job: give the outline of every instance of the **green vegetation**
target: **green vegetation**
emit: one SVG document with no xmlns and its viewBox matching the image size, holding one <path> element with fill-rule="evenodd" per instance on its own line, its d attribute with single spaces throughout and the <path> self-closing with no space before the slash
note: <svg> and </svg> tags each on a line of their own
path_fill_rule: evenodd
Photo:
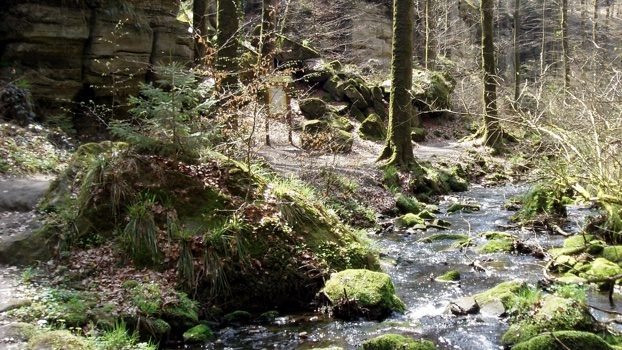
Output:
<svg viewBox="0 0 622 350">
<path fill-rule="evenodd" d="M 597 335 L 591 333 L 576 331 L 557 331 L 559 332 L 545 333 L 535 337 L 527 341 L 518 344 L 511 348 L 514 350 L 554 350 L 559 349 L 559 344 L 560 342 L 569 349 L 578 350 L 613 350 L 613 348 Z"/>
<path fill-rule="evenodd" d="M 362 346 L 363 350 L 429 350 L 433 350 L 437 348 L 432 342 L 425 340 L 417 340 L 404 336 L 396 334 L 387 334 L 365 341 Z"/>
<path fill-rule="evenodd" d="M 436 281 L 445 282 L 450 282 L 459 281 L 461 277 L 460 272 L 458 271 L 453 270 L 447 272 L 440 276 L 435 279 Z"/>
<path fill-rule="evenodd" d="M 533 220 L 538 216 L 542 215 L 555 218 L 560 217 L 565 217 L 566 213 L 564 197 L 564 191 L 555 185 L 547 184 L 542 184 L 534 186 L 526 195 L 521 198 L 522 206 L 518 213 L 513 216 L 513 220 L 521 222 L 528 222 Z"/>
<path fill-rule="evenodd" d="M 209 326 L 201 324 L 190 329 L 183 333 L 183 338 L 185 342 L 194 343 L 204 343 L 213 338 L 213 333 Z"/>
</svg>

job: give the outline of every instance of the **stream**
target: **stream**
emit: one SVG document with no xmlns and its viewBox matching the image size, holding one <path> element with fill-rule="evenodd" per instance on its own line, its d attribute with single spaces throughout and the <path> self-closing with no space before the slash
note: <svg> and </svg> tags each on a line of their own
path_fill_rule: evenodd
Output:
<svg viewBox="0 0 622 350">
<path fill-rule="evenodd" d="M 462 251 L 453 247 L 453 241 L 440 241 L 433 243 L 418 243 L 419 239 L 439 232 L 433 229 L 423 233 L 408 234 L 396 231 L 381 235 L 371 235 L 381 253 L 383 269 L 393 280 L 398 295 L 408 307 L 405 315 L 395 315 L 381 322 L 362 321 L 350 322 L 336 320 L 317 314 L 279 316 L 271 325 L 254 325 L 224 328 L 217 333 L 217 340 L 199 347 L 186 347 L 186 349 L 306 349 L 335 346 L 353 350 L 367 339 L 387 333 L 396 333 L 434 341 L 440 349 L 484 350 L 501 349 L 500 338 L 509 325 L 498 317 L 479 314 L 459 317 L 451 315 L 447 310 L 450 301 L 459 297 L 471 295 L 495 286 L 500 282 L 518 279 L 534 284 L 541 278 L 544 261 L 530 256 L 503 253 L 480 254 L 476 251 L 477 245 Z M 514 212 L 506 210 L 503 206 L 507 199 L 526 192 L 527 186 L 506 185 L 492 188 L 474 187 L 469 191 L 457 195 L 458 199 L 477 201 L 481 206 L 481 210 L 477 212 L 446 214 L 448 200 L 441 201 L 439 218 L 452 222 L 451 229 L 443 232 L 468 234 L 473 237 L 484 231 L 505 231 L 519 236 L 521 240 L 537 243 L 546 248 L 561 245 L 564 238 L 508 226 L 509 220 Z M 578 207 L 569 207 L 569 224 L 563 229 L 575 233 L 591 210 Z M 441 275 L 449 270 L 459 270 L 462 278 L 459 283 L 447 283 L 435 282 L 432 277 Z M 590 297 L 590 302 L 600 305 L 608 304 L 606 295 L 594 293 Z M 487 270 L 483 272 L 475 271 L 470 264 L 475 259 Z M 484 238 L 475 238 L 475 243 L 483 243 Z"/>
</svg>

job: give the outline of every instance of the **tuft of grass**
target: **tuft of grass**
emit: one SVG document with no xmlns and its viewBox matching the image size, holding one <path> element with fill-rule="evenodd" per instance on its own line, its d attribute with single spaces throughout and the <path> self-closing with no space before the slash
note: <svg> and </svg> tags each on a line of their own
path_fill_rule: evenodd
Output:
<svg viewBox="0 0 622 350">
<path fill-rule="evenodd" d="M 133 259 L 138 265 L 149 265 L 154 264 L 157 260 L 157 256 L 159 252 L 157 244 L 157 228 L 152 210 L 155 200 L 153 196 L 143 195 L 139 201 L 128 207 L 128 213 L 129 221 L 123 231 L 123 240 Z"/>
</svg>

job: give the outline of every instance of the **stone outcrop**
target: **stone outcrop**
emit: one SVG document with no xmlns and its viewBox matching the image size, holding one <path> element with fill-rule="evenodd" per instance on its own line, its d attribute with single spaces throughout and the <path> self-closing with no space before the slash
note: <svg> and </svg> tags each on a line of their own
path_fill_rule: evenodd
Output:
<svg viewBox="0 0 622 350">
<path fill-rule="evenodd" d="M 113 96 L 125 96 L 138 90 L 138 82 L 146 81 L 152 64 L 168 61 L 190 62 L 193 57 L 193 41 L 187 29 L 189 24 L 177 21 L 178 5 L 175 1 L 159 0 L 77 0 L 73 1 L 53 0 L 9 0 L 0 5 L 0 68 L 2 77 L 11 80 L 21 79 L 29 84 L 34 98 L 41 105 L 57 104 L 59 100 L 74 100 L 81 94 L 88 98 L 104 98 Z"/>
</svg>

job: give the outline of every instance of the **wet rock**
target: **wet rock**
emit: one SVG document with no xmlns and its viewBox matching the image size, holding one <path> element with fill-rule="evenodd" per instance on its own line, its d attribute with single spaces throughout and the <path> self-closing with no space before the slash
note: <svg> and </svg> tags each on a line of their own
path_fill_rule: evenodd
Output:
<svg viewBox="0 0 622 350">
<path fill-rule="evenodd" d="M 480 312 L 484 315 L 501 318 L 500 317 L 506 316 L 506 308 L 502 301 L 500 300 L 493 300 L 483 304 L 480 309 Z"/>
<path fill-rule="evenodd" d="M 332 307 L 334 315 L 339 318 L 350 319 L 361 317 L 369 319 L 384 319 L 393 312 L 398 312 L 403 313 L 405 310 L 405 305 L 395 294 L 394 286 L 389 276 L 384 273 L 360 269 L 351 269 L 332 274 L 330 278 L 326 283 L 322 293 L 325 295 Z"/>
<path fill-rule="evenodd" d="M 250 313 L 246 311 L 237 310 L 237 311 L 232 312 L 224 316 L 224 321 L 228 324 L 240 325 L 247 324 L 250 322 L 251 318 L 252 317 Z"/>
<path fill-rule="evenodd" d="M 428 243 L 445 240 L 450 240 L 464 242 L 469 240 L 469 236 L 468 235 L 460 234 L 434 234 L 419 240 L 419 242 Z"/>
<path fill-rule="evenodd" d="M 463 297 L 450 302 L 449 309 L 452 314 L 460 316 L 470 314 L 476 314 L 479 312 L 480 308 L 476 301 L 473 297 Z"/>
<path fill-rule="evenodd" d="M 482 207 L 478 204 L 474 203 L 454 203 L 448 207 L 447 212 L 450 213 L 461 212 L 465 212 L 469 213 L 471 212 L 480 211 Z"/>
<path fill-rule="evenodd" d="M 9 311 L 27 306 L 29 306 L 32 302 L 31 300 L 27 299 L 8 299 L 10 300 L 0 302 L 0 313 L 3 313 Z"/>
<path fill-rule="evenodd" d="M 424 225 L 425 228 L 425 221 L 423 218 L 416 214 L 408 213 L 409 214 L 404 214 L 404 215 L 397 219 L 396 224 L 403 227 L 412 227 L 416 225 Z"/>
</svg>

